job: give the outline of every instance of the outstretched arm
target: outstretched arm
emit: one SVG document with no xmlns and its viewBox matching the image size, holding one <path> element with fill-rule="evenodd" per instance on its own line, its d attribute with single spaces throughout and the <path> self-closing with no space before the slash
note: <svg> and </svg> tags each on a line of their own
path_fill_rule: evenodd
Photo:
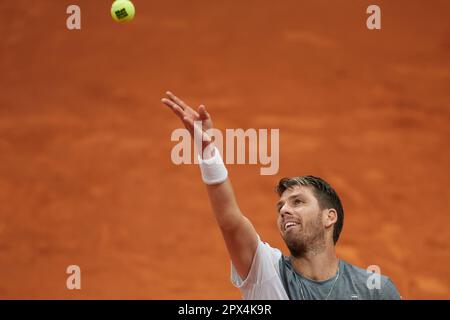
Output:
<svg viewBox="0 0 450 320">
<path fill-rule="evenodd" d="M 237 203 L 229 177 L 224 182 L 213 184 L 206 184 L 209 199 L 216 219 L 221 231 L 231 259 L 238 273 L 242 279 L 246 278 L 250 269 L 257 246 L 258 238 L 256 231 L 251 223 L 242 213 Z M 202 104 L 197 111 L 188 106 L 187 104 L 171 93 L 167 92 L 167 98 L 163 98 L 162 102 L 166 105 L 179 117 L 193 138 L 194 132 L 203 137 L 203 142 L 201 147 L 202 153 L 206 148 L 212 144 L 211 139 L 200 127 L 194 125 L 194 121 L 201 121 L 204 130 L 212 129 L 212 121 L 210 116 Z"/>
</svg>

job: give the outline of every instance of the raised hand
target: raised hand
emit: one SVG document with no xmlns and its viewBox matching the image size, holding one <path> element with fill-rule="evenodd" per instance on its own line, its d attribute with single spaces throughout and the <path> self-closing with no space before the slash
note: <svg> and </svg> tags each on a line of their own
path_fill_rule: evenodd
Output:
<svg viewBox="0 0 450 320">
<path fill-rule="evenodd" d="M 194 131 L 197 135 L 201 136 L 204 142 L 202 145 L 202 151 L 212 142 L 211 138 L 203 131 L 213 128 L 213 124 L 211 118 L 204 105 L 200 105 L 197 111 L 192 108 L 179 98 L 172 93 L 168 91 L 166 94 L 168 98 L 162 98 L 161 101 L 166 105 L 178 116 L 190 133 L 192 138 L 194 138 Z M 197 121 L 201 121 L 202 127 L 195 125 L 194 122 L 199 122 Z"/>
</svg>

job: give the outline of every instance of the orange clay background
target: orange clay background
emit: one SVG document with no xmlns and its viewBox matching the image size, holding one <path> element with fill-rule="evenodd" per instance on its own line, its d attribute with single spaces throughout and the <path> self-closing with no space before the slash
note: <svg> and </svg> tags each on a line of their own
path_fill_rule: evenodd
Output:
<svg viewBox="0 0 450 320">
<path fill-rule="evenodd" d="M 283 176 L 314 174 L 323 177 L 333 185 L 342 198 L 346 214 L 344 230 L 337 247 L 340 258 L 364 268 L 374 264 L 393 279 L 405 299 L 450 299 L 449 123 L 450 117 L 450 3 L 446 1 L 375 1 L 382 9 L 382 31 L 369 31 L 366 27 L 366 9 L 373 1 L 283 1 L 134 0 L 137 12 L 134 22 L 124 25 L 113 22 L 110 15 L 111 0 L 38 1 L 16 0 L 2 3 L 0 72 L 0 298 L 119 299 L 240 299 L 240 292 L 230 284 L 230 262 L 196 165 L 173 165 L 169 154 L 174 145 L 169 136 L 181 123 L 159 100 L 168 89 L 195 107 L 204 102 L 218 128 L 280 128 L 280 170 L 275 176 L 260 176 L 260 165 L 228 165 L 241 210 L 249 217 L 264 240 L 288 253 L 276 228 L 274 184 Z M 66 30 L 66 7 L 72 3 L 81 6 L 82 30 Z M 80 265 L 82 290 L 66 290 L 66 267 L 72 264 Z"/>
</svg>

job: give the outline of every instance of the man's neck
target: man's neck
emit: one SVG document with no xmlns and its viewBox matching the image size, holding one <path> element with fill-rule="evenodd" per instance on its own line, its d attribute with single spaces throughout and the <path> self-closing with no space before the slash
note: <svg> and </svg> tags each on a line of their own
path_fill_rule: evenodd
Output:
<svg viewBox="0 0 450 320">
<path fill-rule="evenodd" d="M 291 256 L 291 263 L 295 270 L 299 273 L 306 278 L 317 281 L 323 281 L 331 278 L 335 276 L 337 272 L 338 268 L 339 261 L 336 255 L 334 245 L 326 248 L 320 252 L 307 253 L 300 257 L 295 257 Z"/>
</svg>

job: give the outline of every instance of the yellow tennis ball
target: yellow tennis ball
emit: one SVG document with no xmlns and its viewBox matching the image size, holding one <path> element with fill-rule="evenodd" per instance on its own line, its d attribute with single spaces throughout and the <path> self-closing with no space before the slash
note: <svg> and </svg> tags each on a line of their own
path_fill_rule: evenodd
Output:
<svg viewBox="0 0 450 320">
<path fill-rule="evenodd" d="M 135 15 L 135 8 L 133 4 L 130 0 L 115 0 L 111 8 L 111 14 L 113 19 L 118 22 L 127 22 L 133 20 L 133 19 Z"/>
</svg>

